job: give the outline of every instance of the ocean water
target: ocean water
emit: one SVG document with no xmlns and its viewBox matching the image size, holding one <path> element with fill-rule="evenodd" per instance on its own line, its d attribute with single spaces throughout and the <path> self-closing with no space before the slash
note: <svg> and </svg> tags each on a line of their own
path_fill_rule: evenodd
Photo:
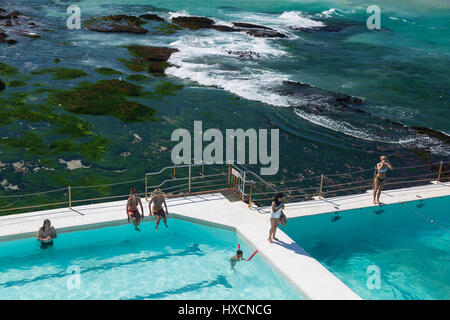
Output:
<svg viewBox="0 0 450 320">
<path fill-rule="evenodd" d="M 450 220 L 448 214 L 448 207 L 450 203 L 450 196 L 444 197 L 339 212 L 292 219 L 282 229 L 316 259 L 364 299 L 383 299 L 445 300 L 450 298 Z"/>
<path fill-rule="evenodd" d="M 170 218 L 168 230 L 163 226 L 157 233 L 154 229 L 154 223 L 143 223 L 140 227 L 142 232 L 136 232 L 131 225 L 126 225 L 83 231 L 59 234 L 52 247 L 44 250 L 40 249 L 38 241 L 34 239 L 26 239 L 0 243 L 0 299 L 64 300 L 83 299 L 117 300 L 170 299 L 208 300 L 227 299 L 302 299 L 299 293 L 289 285 L 257 254 L 248 262 L 239 262 L 232 271 L 229 260 L 235 253 L 239 243 L 247 259 L 254 250 L 232 231 L 210 227 Z"/>
<path fill-rule="evenodd" d="M 175 143 L 170 141 L 171 132 L 179 127 L 192 131 L 194 120 L 202 120 L 204 128 L 280 129 L 280 170 L 277 176 L 266 179 L 288 179 L 294 176 L 339 173 L 372 167 L 381 154 L 386 154 L 395 166 L 408 166 L 449 159 L 450 147 L 448 143 L 412 130 L 412 126 L 425 127 L 446 134 L 450 133 L 449 109 L 450 23 L 450 8 L 447 0 L 419 1 L 376 1 L 381 10 L 381 30 L 368 30 L 366 26 L 368 1 L 196 1 L 172 1 L 107 0 L 57 1 L 32 0 L 27 1 L 0 2 L 0 7 L 16 9 L 28 15 L 40 25 L 41 39 L 23 39 L 13 46 L 1 45 L 0 60 L 18 68 L 22 74 L 16 77 L 0 76 L 5 81 L 26 77 L 27 85 L 8 89 L 0 94 L 27 93 L 26 104 L 46 103 L 47 94 L 36 88 L 72 89 L 80 82 L 116 78 L 95 73 L 95 68 L 106 67 L 121 71 L 123 79 L 132 74 L 118 59 L 130 59 L 130 54 L 123 46 L 133 44 L 176 48 L 180 51 L 172 55 L 169 61 L 173 66 L 165 70 L 166 77 L 150 77 L 147 81 L 137 83 L 150 93 L 166 82 L 183 86 L 168 95 L 139 98 L 135 100 L 156 109 L 158 120 L 154 122 L 125 123 L 108 116 L 75 115 L 91 124 L 93 133 L 110 140 L 101 159 L 92 160 L 72 151 L 39 157 L 25 148 L 0 147 L 2 189 L 8 193 L 60 188 L 69 185 L 101 184 L 142 178 L 145 172 L 156 171 L 171 163 L 170 152 Z M 84 29 L 70 30 L 66 29 L 67 7 L 72 4 L 79 5 L 83 24 L 94 16 L 110 14 L 133 14 L 156 13 L 168 21 L 178 15 L 206 16 L 228 26 L 234 21 L 254 23 L 273 28 L 287 35 L 285 39 L 264 39 L 237 32 L 179 30 L 173 34 L 105 34 Z M 37 132 L 49 140 L 46 126 L 17 121 L 0 127 L 0 136 L 4 139 L 21 136 L 28 132 Z M 48 74 L 29 77 L 31 71 L 54 66 L 83 69 L 88 76 L 68 81 L 55 80 Z M 365 112 L 356 112 L 350 108 L 338 108 L 328 100 L 330 92 L 343 93 L 363 98 L 365 103 L 358 107 Z M 284 81 L 295 81 L 321 88 L 314 95 L 306 97 L 296 89 L 287 87 Z M 127 186 L 95 190 L 99 194 L 116 194 L 127 190 Z M 80 160 L 85 168 L 69 171 L 63 161 Z M 322 26 L 339 27 L 339 32 L 306 32 Z M 143 139 L 141 143 L 131 144 L 135 132 Z M 235 52 L 251 52 L 244 58 Z M 53 61 L 56 57 L 62 61 L 56 65 Z M 59 106 L 52 106 L 56 112 L 61 112 Z M 11 203 L 2 200 L 1 205 L 6 206 Z M 131 153 L 129 157 L 120 156 L 125 152 Z M 142 27 L 151 29 L 152 23 Z M 292 30 L 301 27 L 307 31 Z"/>
</svg>

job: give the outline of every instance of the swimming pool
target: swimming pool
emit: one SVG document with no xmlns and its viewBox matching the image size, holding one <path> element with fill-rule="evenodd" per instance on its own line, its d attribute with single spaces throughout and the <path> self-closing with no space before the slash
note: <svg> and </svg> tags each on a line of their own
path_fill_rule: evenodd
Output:
<svg viewBox="0 0 450 320">
<path fill-rule="evenodd" d="M 290 219 L 283 230 L 316 259 L 332 272 L 354 291 L 364 299 L 450 299 L 450 216 L 449 212 L 450 196 L 444 197 L 352 210 Z"/>
<path fill-rule="evenodd" d="M 238 262 L 234 271 L 230 268 L 229 258 L 234 255 L 239 242 L 246 258 L 255 251 L 232 231 L 202 225 L 177 219 L 169 219 L 169 229 L 161 225 L 159 231 L 154 231 L 154 223 L 144 222 L 140 227 L 142 232 L 136 232 L 131 224 L 59 234 L 52 248 L 41 250 L 36 239 L 24 239 L 0 243 L 0 299 L 302 299 L 299 293 L 268 265 L 258 254 L 249 262 Z"/>
</svg>

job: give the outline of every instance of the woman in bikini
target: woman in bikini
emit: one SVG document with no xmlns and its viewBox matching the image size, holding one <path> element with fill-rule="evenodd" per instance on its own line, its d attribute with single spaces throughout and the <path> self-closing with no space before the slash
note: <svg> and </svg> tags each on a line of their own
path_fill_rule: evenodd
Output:
<svg viewBox="0 0 450 320">
<path fill-rule="evenodd" d="M 393 170 L 393 168 L 386 156 L 385 157 L 384 155 L 380 157 L 381 162 L 377 163 L 377 173 L 374 179 L 373 188 L 373 204 L 382 204 L 379 200 L 381 193 L 385 183 L 386 173 L 387 169 Z"/>
<path fill-rule="evenodd" d="M 271 226 L 269 232 L 269 236 L 268 241 L 272 244 L 273 240 L 280 241 L 275 236 L 276 231 L 281 218 L 282 212 L 284 208 L 284 204 L 283 199 L 284 195 L 278 192 L 275 196 L 274 200 L 272 203 L 271 212 L 272 210 L 270 221 Z"/>
<path fill-rule="evenodd" d="M 38 230 L 37 235 L 37 240 L 41 242 L 41 249 L 46 249 L 49 247 L 53 246 L 53 240 L 57 237 L 55 229 L 51 224 L 50 220 L 46 219 L 45 219 L 43 223 L 43 226 Z"/>
<path fill-rule="evenodd" d="M 167 222 L 166 215 L 169 214 L 168 211 L 165 196 L 161 190 L 161 189 L 158 188 L 154 190 L 154 193 L 149 203 L 150 214 L 149 215 L 153 214 L 156 218 L 156 225 L 155 229 L 158 230 L 158 228 L 161 218 L 162 218 L 166 227 L 168 227 Z M 166 210 L 164 211 L 162 204 L 163 205 L 164 204 Z M 153 202 L 153 209 L 151 206 Z"/>
<path fill-rule="evenodd" d="M 142 203 L 140 198 L 136 193 L 136 189 L 132 188 L 131 188 L 130 192 L 130 196 L 128 199 L 126 206 L 126 210 L 128 218 L 128 222 L 130 222 L 130 219 L 133 219 L 133 223 L 135 227 L 135 230 L 140 231 L 138 227 L 142 218 L 143 221 L 144 217 L 144 212 Z M 138 204 L 139 204 L 142 212 L 142 216 L 139 212 L 138 208 Z"/>
</svg>

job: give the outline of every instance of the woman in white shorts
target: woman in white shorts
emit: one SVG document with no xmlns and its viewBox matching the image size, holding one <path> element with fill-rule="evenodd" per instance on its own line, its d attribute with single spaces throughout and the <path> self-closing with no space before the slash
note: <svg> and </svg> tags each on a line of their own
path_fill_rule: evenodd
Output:
<svg viewBox="0 0 450 320">
<path fill-rule="evenodd" d="M 269 236 L 268 241 L 272 243 L 274 241 L 272 240 L 280 241 L 275 236 L 278 225 L 282 214 L 282 210 L 284 209 L 284 204 L 283 199 L 284 195 L 278 192 L 275 196 L 274 201 L 272 202 L 270 223 L 271 225 L 269 232 Z"/>
</svg>

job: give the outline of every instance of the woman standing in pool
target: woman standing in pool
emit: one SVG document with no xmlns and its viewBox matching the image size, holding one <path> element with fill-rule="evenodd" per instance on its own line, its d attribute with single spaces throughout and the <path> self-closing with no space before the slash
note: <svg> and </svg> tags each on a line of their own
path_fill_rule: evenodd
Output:
<svg viewBox="0 0 450 320">
<path fill-rule="evenodd" d="M 49 246 L 53 246 L 53 240 L 57 237 L 55 229 L 51 224 L 50 220 L 49 219 L 45 219 L 43 223 L 43 226 L 38 230 L 37 235 L 37 240 L 41 242 L 41 249 L 45 249 L 49 247 Z"/>
<path fill-rule="evenodd" d="M 380 157 L 381 162 L 377 163 L 377 173 L 374 179 L 373 188 L 373 204 L 382 204 L 379 200 L 381 193 L 385 183 L 386 173 L 387 169 L 393 170 L 393 168 L 386 156 L 385 157 L 384 155 Z"/>
<path fill-rule="evenodd" d="M 169 214 L 168 211 L 165 196 L 161 190 L 161 189 L 158 188 L 154 190 L 154 193 L 149 203 L 150 215 L 152 214 L 156 216 L 156 225 L 155 229 L 158 230 L 158 228 L 161 218 L 162 218 L 166 227 L 168 227 L 167 222 L 166 215 Z M 164 211 L 162 204 L 163 205 L 164 204 L 166 210 Z M 153 202 L 153 209 L 151 206 Z"/>
<path fill-rule="evenodd" d="M 269 236 L 268 241 L 272 243 L 274 241 L 272 240 L 280 241 L 275 236 L 280 219 L 281 219 L 282 211 L 284 208 L 284 204 L 283 199 L 284 195 L 278 192 L 275 196 L 273 203 L 272 201 L 271 212 L 272 210 L 270 221 L 271 226 L 269 232 Z"/>
</svg>

